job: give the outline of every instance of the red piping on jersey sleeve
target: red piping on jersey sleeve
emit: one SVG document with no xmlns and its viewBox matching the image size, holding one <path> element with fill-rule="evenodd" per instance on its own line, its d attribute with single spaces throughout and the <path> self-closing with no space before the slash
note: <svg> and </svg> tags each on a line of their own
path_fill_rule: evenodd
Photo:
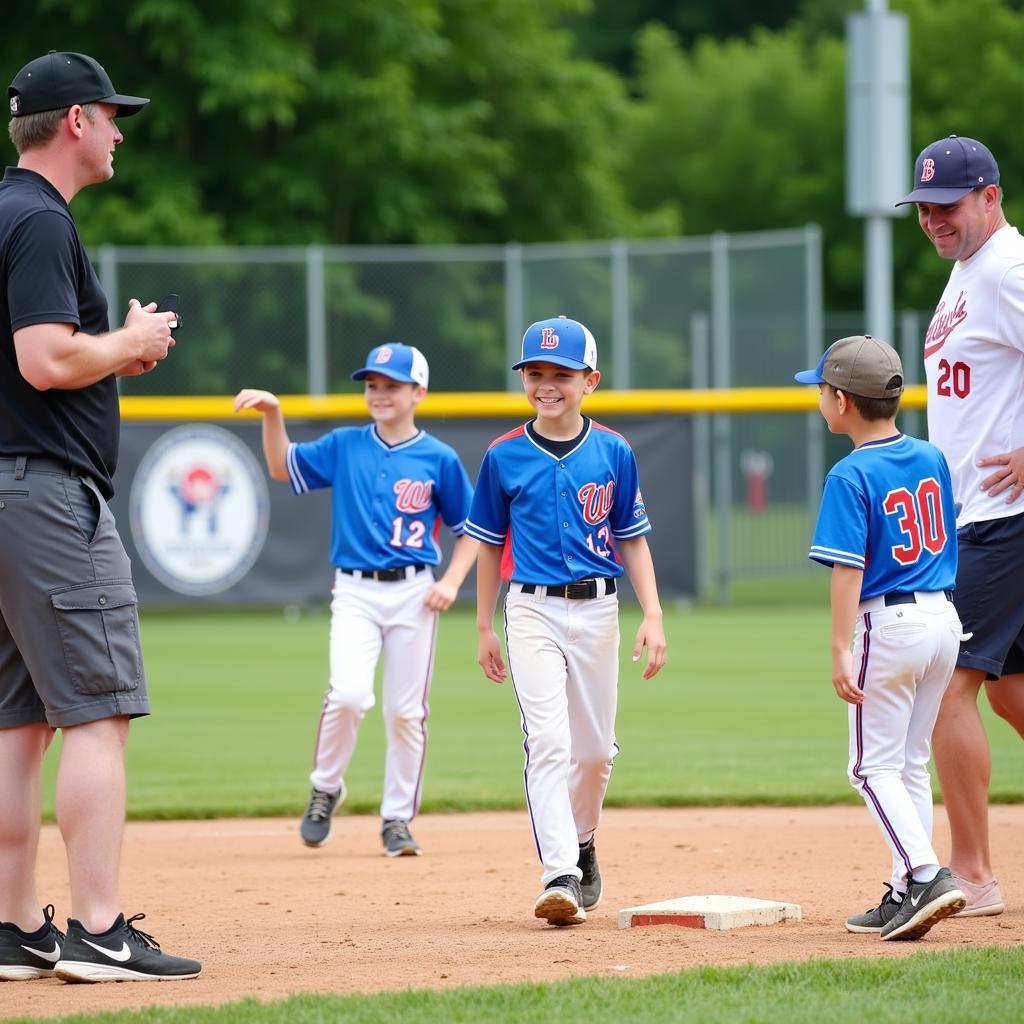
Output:
<svg viewBox="0 0 1024 1024">
<path fill-rule="evenodd" d="M 520 425 L 495 439 L 489 444 L 488 449 L 492 448 L 505 441 L 524 435 L 525 431 L 525 425 Z"/>
</svg>

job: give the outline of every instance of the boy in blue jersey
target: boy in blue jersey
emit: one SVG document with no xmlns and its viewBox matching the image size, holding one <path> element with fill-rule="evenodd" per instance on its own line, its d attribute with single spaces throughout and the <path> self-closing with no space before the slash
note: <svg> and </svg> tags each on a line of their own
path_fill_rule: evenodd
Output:
<svg viewBox="0 0 1024 1024">
<path fill-rule="evenodd" d="M 616 581 L 626 569 L 644 615 L 633 650 L 633 662 L 649 649 L 643 678 L 652 678 L 664 664 L 666 644 L 654 570 L 645 536 L 651 529 L 640 492 L 635 457 L 624 438 L 581 414 L 582 399 L 599 385 L 596 344 L 590 331 L 575 320 L 559 317 L 533 324 L 524 334 L 521 360 L 515 364 L 536 418 L 493 441 L 483 460 L 465 532 L 483 543 L 478 559 L 478 659 L 487 677 L 501 684 L 507 675 L 492 621 L 502 578 L 510 582 L 504 610 L 508 663 L 525 733 L 527 806 L 542 867 L 542 890 L 534 905 L 534 915 L 556 925 L 581 923 L 600 900 L 602 887 L 594 840 L 617 746 L 614 734 L 617 695 L 619 632 Z"/>
<path fill-rule="evenodd" d="M 892 853 L 892 879 L 879 905 L 846 921 L 849 932 L 880 934 L 882 940 L 918 940 L 936 923 L 963 908 L 966 900 L 946 867 L 941 867 L 931 843 L 933 808 L 928 763 L 933 726 L 956 661 L 962 629 L 951 599 L 957 568 L 955 514 L 949 470 L 942 454 L 931 444 L 901 434 L 894 423 L 904 385 L 900 356 L 888 344 L 867 335 L 840 339 L 828 349 L 815 369 L 796 373 L 796 381 L 820 386 L 819 408 L 831 432 L 848 434 L 855 446 L 827 475 L 809 558 L 831 567 L 832 681 L 837 695 L 849 704 L 849 781 L 862 795 Z"/>
<path fill-rule="evenodd" d="M 333 811 L 345 798 L 344 774 L 354 751 L 359 724 L 374 702 L 374 675 L 381 652 L 384 657 L 382 695 L 387 741 L 381 835 L 385 854 L 394 857 L 421 853 L 407 825 L 419 808 L 426 747 L 427 702 L 433 667 L 438 613 L 449 608 L 473 563 L 478 544 L 463 533 L 473 488 L 455 450 L 415 426 L 415 409 L 427 394 L 428 366 L 422 354 L 413 347 L 393 342 L 371 349 L 365 366 L 351 375 L 365 382 L 365 399 L 373 424 L 332 430 L 314 442 L 291 444 L 277 396 L 265 391 L 245 389 L 235 397 L 234 410 L 255 409 L 263 414 L 263 448 L 271 477 L 291 483 L 294 494 L 332 487 L 331 558 L 335 568 L 330 627 L 330 680 L 317 731 L 310 801 L 299 830 L 307 846 L 321 846 L 329 839 Z M 442 520 L 458 538 L 446 573 L 435 582 L 433 570 L 442 556 L 437 540 Z"/>
</svg>

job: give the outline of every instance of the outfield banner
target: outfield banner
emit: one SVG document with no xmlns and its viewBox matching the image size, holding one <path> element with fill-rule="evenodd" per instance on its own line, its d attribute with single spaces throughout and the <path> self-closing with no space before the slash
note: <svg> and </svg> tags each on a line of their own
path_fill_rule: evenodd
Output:
<svg viewBox="0 0 1024 1024">
<path fill-rule="evenodd" d="M 329 489 L 294 497 L 287 483 L 271 480 L 265 471 L 259 421 L 240 422 L 124 422 L 113 510 L 132 561 L 135 585 L 143 605 L 302 606 L 329 600 L 333 571 L 329 561 L 331 514 Z M 649 539 L 663 596 L 676 598 L 696 594 L 692 424 L 689 416 L 603 416 L 601 422 L 626 436 L 637 453 L 643 493 L 654 530 Z M 514 424 L 490 419 L 428 420 L 425 428 L 458 451 L 472 479 L 489 442 Z M 326 432 L 324 421 L 288 421 L 292 441 L 311 441 Z M 459 597 L 470 602 L 474 596 L 474 576 L 470 575 Z M 447 556 L 453 539 L 443 527 L 440 540 Z"/>
</svg>

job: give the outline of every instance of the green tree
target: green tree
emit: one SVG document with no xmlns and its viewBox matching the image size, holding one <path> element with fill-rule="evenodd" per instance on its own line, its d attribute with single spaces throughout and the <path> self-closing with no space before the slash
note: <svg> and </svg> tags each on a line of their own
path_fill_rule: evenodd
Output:
<svg viewBox="0 0 1024 1024">
<path fill-rule="evenodd" d="M 605 236 L 633 229 L 635 221 L 621 194 L 616 137 L 628 109 L 624 90 L 616 75 L 572 54 L 573 37 L 557 23 L 579 0 L 361 0 L 315 5 L 295 0 L 40 0 L 27 18 L 8 18 L 0 53 L 11 74 L 26 60 L 51 48 L 81 49 L 100 58 L 120 88 L 153 97 L 146 113 L 122 124 L 130 142 L 117 157 L 118 189 L 86 190 L 75 210 L 86 241 L 171 244 L 319 242 L 346 243 L 442 242 Z"/>
<path fill-rule="evenodd" d="M 848 302 L 859 295 L 860 269 L 843 203 L 844 143 L 844 48 L 841 41 L 826 35 L 811 41 L 795 27 L 776 34 L 758 29 L 749 40 L 703 40 L 686 52 L 675 37 L 661 26 L 649 26 L 641 35 L 638 47 L 638 96 L 623 144 L 629 153 L 626 175 L 627 196 L 640 211 L 655 211 L 662 220 L 676 220 L 687 234 L 789 228 L 811 222 L 822 224 L 828 245 L 826 274 L 833 298 Z"/>
</svg>

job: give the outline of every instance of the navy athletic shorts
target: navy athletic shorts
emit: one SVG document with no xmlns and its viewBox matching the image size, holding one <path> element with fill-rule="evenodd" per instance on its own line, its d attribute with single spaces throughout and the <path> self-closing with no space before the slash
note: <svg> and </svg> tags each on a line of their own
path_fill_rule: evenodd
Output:
<svg viewBox="0 0 1024 1024">
<path fill-rule="evenodd" d="M 957 663 L 959 667 L 985 670 L 988 679 L 1024 673 L 1024 512 L 1007 517 L 967 524 L 958 530 L 959 562 L 954 602 L 966 633 L 973 633 L 973 638 L 962 643 Z"/>
<path fill-rule="evenodd" d="M 63 470 L 61 466 L 29 457 L 20 471 L 10 458 L 0 459 L 0 729 L 45 722 L 54 727 L 71 726 L 113 717 L 143 715 L 150 712 L 140 646 L 136 594 L 132 583 L 130 563 L 109 508 L 92 481 Z"/>
</svg>

